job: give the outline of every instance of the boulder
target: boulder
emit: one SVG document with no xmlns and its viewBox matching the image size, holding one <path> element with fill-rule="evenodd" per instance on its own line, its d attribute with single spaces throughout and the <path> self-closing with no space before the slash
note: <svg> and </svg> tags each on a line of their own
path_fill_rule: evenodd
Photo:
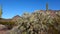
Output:
<svg viewBox="0 0 60 34">
<path fill-rule="evenodd" d="M 0 24 L 0 30 L 6 30 L 8 28 L 4 25 Z"/>
</svg>

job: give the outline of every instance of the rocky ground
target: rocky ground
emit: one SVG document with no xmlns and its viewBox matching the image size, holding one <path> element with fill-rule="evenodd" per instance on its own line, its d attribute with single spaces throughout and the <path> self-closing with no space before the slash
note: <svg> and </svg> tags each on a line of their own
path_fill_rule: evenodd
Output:
<svg viewBox="0 0 60 34">
<path fill-rule="evenodd" d="M 0 30 L 0 34 L 6 34 L 6 31 L 4 30 Z"/>
<path fill-rule="evenodd" d="M 8 31 L 7 27 L 4 25 L 0 24 L 0 34 L 6 34 L 6 31 Z"/>
</svg>

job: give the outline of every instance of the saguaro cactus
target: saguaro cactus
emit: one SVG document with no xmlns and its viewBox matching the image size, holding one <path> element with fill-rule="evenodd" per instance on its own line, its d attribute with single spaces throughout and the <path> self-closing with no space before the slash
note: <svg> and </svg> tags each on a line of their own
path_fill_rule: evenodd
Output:
<svg viewBox="0 0 60 34">
<path fill-rule="evenodd" d="M 46 11 L 48 11 L 48 3 L 46 3 Z"/>
<path fill-rule="evenodd" d="M 0 19 L 2 16 L 2 5 L 0 5 Z"/>
</svg>

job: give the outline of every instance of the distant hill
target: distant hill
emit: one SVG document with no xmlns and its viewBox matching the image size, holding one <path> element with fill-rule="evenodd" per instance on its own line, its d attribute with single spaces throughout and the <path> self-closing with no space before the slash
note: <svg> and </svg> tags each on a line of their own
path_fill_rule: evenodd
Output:
<svg viewBox="0 0 60 34">
<path fill-rule="evenodd" d="M 17 15 L 12 18 L 12 22 L 13 21 L 17 22 L 15 21 L 19 20 L 19 18 L 22 18 L 18 15 Z"/>
</svg>

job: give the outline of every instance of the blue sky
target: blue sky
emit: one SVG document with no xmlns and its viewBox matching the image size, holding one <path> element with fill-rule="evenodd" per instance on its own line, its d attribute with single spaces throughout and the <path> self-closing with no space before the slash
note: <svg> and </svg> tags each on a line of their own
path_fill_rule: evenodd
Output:
<svg viewBox="0 0 60 34">
<path fill-rule="evenodd" d="M 2 4 L 3 14 L 2 13 L 2 18 L 11 18 L 15 16 L 16 15 L 21 15 L 25 12 L 27 12 L 31 13 L 36 10 L 45 10 L 46 8 L 46 2 L 48 2 L 49 8 L 49 9 L 56 10 L 60 10 L 60 0 L 0 0 L 0 4 Z"/>
</svg>

